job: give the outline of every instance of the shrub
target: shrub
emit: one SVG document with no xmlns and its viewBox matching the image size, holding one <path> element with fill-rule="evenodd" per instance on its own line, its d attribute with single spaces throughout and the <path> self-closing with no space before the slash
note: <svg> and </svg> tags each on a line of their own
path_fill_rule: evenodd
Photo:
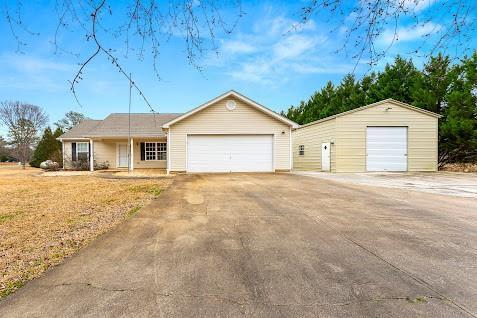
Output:
<svg viewBox="0 0 477 318">
<path fill-rule="evenodd" d="M 67 166 L 68 166 L 70 170 L 81 171 L 87 171 L 91 168 L 90 167 L 89 159 L 85 158 L 79 158 L 78 157 L 76 161 L 74 161 L 69 158 L 65 158 L 66 167 Z M 109 162 L 105 162 L 97 163 L 95 160 L 94 165 L 94 170 L 105 170 L 109 168 Z"/>
</svg>

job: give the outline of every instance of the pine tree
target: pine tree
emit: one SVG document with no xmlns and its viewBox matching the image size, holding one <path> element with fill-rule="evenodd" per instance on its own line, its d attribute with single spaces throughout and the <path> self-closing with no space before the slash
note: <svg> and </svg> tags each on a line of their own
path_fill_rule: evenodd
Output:
<svg viewBox="0 0 477 318">
<path fill-rule="evenodd" d="M 413 100 L 412 95 L 412 91 L 418 79 L 419 73 L 411 60 L 407 60 L 397 55 L 393 65 L 387 64 L 383 72 L 379 73 L 375 87 L 376 96 L 381 100 L 391 98 L 406 103 L 412 103 Z"/>
<path fill-rule="evenodd" d="M 445 107 L 443 111 L 444 117 L 440 120 L 439 131 L 439 160 L 441 164 L 449 162 L 468 163 L 477 163 L 477 96 L 475 90 L 477 86 L 477 51 L 469 58 L 463 59 L 461 63 L 453 68 L 452 75 L 453 80 L 445 97 Z"/>
<path fill-rule="evenodd" d="M 54 135 L 51 130 L 48 126 L 44 131 L 42 136 L 37 146 L 34 151 L 31 161 L 30 160 L 30 165 L 34 167 L 39 167 L 42 161 L 51 160 L 58 161 L 61 156 L 62 155 L 58 155 L 58 152 L 61 147 L 55 136 L 58 131 L 58 128 Z"/>
<path fill-rule="evenodd" d="M 418 78 L 413 89 L 412 95 L 413 101 L 413 105 L 419 107 L 438 113 L 442 111 L 445 106 L 445 99 L 450 87 L 451 83 L 458 79 L 454 78 L 457 74 L 451 64 L 450 58 L 439 53 L 437 57 L 431 57 L 430 61 L 424 65 L 423 71 Z"/>
</svg>

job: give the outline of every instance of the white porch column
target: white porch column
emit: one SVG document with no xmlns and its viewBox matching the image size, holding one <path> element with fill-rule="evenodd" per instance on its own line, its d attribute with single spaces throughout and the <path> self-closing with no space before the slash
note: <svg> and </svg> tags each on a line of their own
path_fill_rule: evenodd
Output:
<svg viewBox="0 0 477 318">
<path fill-rule="evenodd" d="M 64 171 L 65 169 L 65 146 L 63 141 L 62 139 L 60 140 L 62 144 L 62 165 Z"/>
<path fill-rule="evenodd" d="M 90 153 L 91 151 L 90 156 L 90 171 L 94 171 L 94 154 L 93 141 L 94 140 L 90 139 Z"/>
<path fill-rule="evenodd" d="M 166 133 L 166 148 L 167 170 L 166 168 L 167 175 L 169 175 L 171 170 L 170 153 L 171 132 L 171 129 L 169 128 Z"/>
<path fill-rule="evenodd" d="M 134 169 L 134 141 L 132 137 L 130 140 L 130 171 L 133 171 Z"/>
</svg>

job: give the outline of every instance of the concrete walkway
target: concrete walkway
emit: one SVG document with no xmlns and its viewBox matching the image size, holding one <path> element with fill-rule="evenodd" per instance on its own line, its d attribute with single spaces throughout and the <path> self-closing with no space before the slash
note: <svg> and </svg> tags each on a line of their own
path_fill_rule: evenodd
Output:
<svg viewBox="0 0 477 318">
<path fill-rule="evenodd" d="M 243 317 L 475 317 L 477 312 L 477 200 L 393 189 L 383 192 L 381 188 L 358 186 L 289 174 L 227 174 L 223 175 L 184 175 L 176 177 L 173 184 L 160 197 L 136 216 L 97 240 L 78 254 L 0 302 L 0 317 Z"/>
</svg>

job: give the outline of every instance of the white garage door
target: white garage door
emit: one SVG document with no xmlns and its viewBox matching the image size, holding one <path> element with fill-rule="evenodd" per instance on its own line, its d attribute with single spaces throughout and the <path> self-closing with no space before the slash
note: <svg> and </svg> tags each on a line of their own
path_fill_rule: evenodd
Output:
<svg viewBox="0 0 477 318">
<path fill-rule="evenodd" d="M 273 139 L 272 135 L 189 135 L 187 138 L 187 172 L 269 172 L 273 170 Z"/>
<path fill-rule="evenodd" d="M 407 127 L 367 127 L 367 140 L 366 144 L 367 154 L 367 171 L 407 171 Z"/>
</svg>

